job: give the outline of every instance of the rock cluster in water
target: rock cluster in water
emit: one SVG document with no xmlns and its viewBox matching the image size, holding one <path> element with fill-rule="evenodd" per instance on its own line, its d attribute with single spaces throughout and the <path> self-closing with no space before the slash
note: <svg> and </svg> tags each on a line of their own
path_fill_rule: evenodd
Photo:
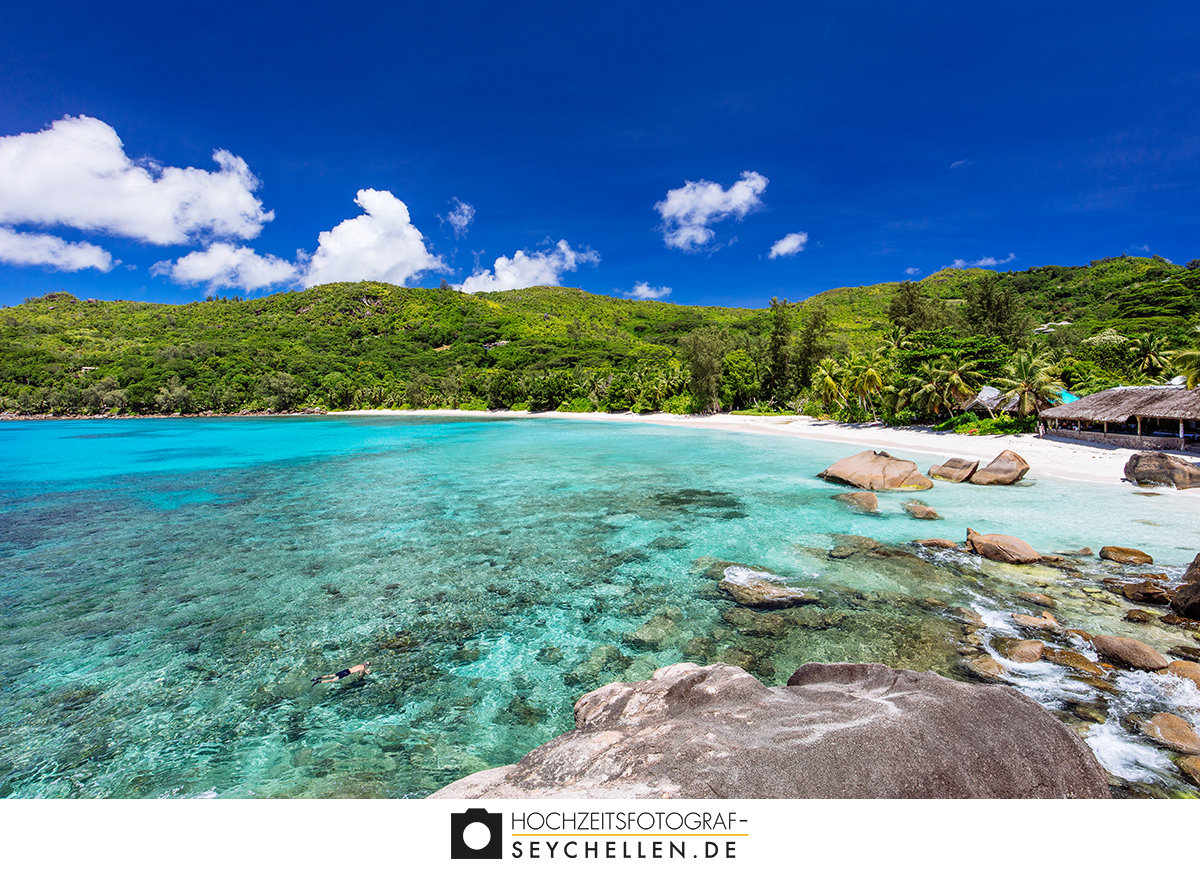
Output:
<svg viewBox="0 0 1200 871">
<path fill-rule="evenodd" d="M 1140 486 L 1154 485 L 1173 486 L 1178 489 L 1184 489 L 1200 487 L 1200 466 L 1178 457 L 1160 452 L 1140 452 L 1132 455 L 1124 467 L 1124 478 Z"/>
<path fill-rule="evenodd" d="M 517 798 L 1099 798 L 1109 796 L 1105 775 L 1086 745 L 1038 704 L 1010 688 L 975 686 L 924 673 L 871 665 L 809 663 L 797 670 L 783 687 L 769 688 L 740 668 L 722 664 L 705 667 L 684 663 L 660 668 L 649 681 L 610 684 L 583 696 L 575 705 L 575 728 L 533 751 L 516 764 L 475 773 L 434 793 L 432 798 L 468 799 Z"/>
</svg>

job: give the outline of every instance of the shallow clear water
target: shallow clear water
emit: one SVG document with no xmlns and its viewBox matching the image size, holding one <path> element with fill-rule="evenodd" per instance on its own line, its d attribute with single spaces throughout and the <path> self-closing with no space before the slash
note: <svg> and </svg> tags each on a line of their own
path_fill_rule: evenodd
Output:
<svg viewBox="0 0 1200 871">
<path fill-rule="evenodd" d="M 919 495 L 946 519 L 917 522 L 900 509 L 908 495 L 880 494 L 881 515 L 860 515 L 829 497 L 844 490 L 814 475 L 857 449 L 838 444 L 627 423 L 537 420 L 316 417 L 2 423 L 0 434 L 0 796 L 420 796 L 475 770 L 511 762 L 571 726 L 574 699 L 605 682 L 647 678 L 656 667 L 682 660 L 738 663 L 769 683 L 782 683 L 803 661 L 875 661 L 962 678 L 961 629 L 949 609 L 964 605 L 987 615 L 985 637 L 1012 632 L 1005 619 L 1023 589 L 1052 592 L 1073 627 L 1138 636 L 1161 649 L 1197 641 L 1174 627 L 1121 623 L 1128 606 L 1097 587 L 1103 568 L 1087 560 L 1072 571 L 987 565 L 961 554 L 829 554 L 844 533 L 896 544 L 933 536 L 962 540 L 966 528 L 1017 535 L 1044 552 L 1117 543 L 1146 550 L 1177 579 L 1200 541 L 1200 501 L 1171 492 L 1149 497 L 1129 487 L 1041 479 L 1008 489 L 942 485 Z M 1198 721 L 1194 693 L 1140 686 L 1112 704 L 1112 716 L 1087 739 L 1116 778 L 1166 791 L 1184 788 L 1170 758 L 1119 724 L 1148 704 Z M 754 566 L 819 592 L 821 603 L 768 616 L 737 607 L 716 588 L 725 568 L 719 560 Z M 1014 675 L 1020 688 L 1056 711 L 1074 682 L 1057 666 Z M 375 664 L 368 680 L 312 688 L 310 678 L 369 659 Z"/>
</svg>

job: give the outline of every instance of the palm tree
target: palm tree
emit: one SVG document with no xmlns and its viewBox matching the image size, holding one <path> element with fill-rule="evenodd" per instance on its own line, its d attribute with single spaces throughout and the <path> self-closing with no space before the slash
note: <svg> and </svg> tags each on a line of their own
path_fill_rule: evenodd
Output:
<svg viewBox="0 0 1200 871">
<path fill-rule="evenodd" d="M 1157 336 L 1141 336 L 1132 343 L 1131 350 L 1139 370 L 1149 375 L 1165 369 L 1171 363 L 1171 355 L 1165 348 L 1165 341 L 1163 337 Z"/>
<path fill-rule="evenodd" d="M 842 385 L 843 370 L 839 363 L 832 358 L 826 357 L 819 363 L 814 372 L 813 379 L 813 388 L 819 400 L 827 406 L 839 405 L 845 401 L 846 393 Z"/>
<path fill-rule="evenodd" d="M 937 362 L 937 368 L 945 380 L 950 396 L 960 405 L 978 393 L 977 385 L 982 378 L 981 373 L 974 369 L 971 362 L 963 360 L 954 363 L 949 357 L 941 357 Z"/>
<path fill-rule="evenodd" d="M 885 369 L 884 352 L 879 348 L 866 355 L 853 354 L 847 364 L 849 379 L 849 391 L 855 395 L 871 413 L 874 420 L 877 416 L 871 397 L 879 394 L 883 389 Z"/>
<path fill-rule="evenodd" d="M 931 361 L 925 361 L 919 365 L 916 372 L 908 378 L 904 386 L 900 389 L 897 410 L 901 410 L 906 406 L 911 405 L 921 413 L 937 417 L 952 406 L 953 400 L 944 371 Z"/>
<path fill-rule="evenodd" d="M 1200 350 L 1190 349 L 1175 352 L 1171 358 L 1171 362 L 1174 367 L 1186 380 L 1186 386 L 1188 390 L 1195 389 L 1200 383 Z M 1200 324 L 1193 328 L 1195 333 L 1200 333 Z"/>
<path fill-rule="evenodd" d="M 1017 399 L 1016 411 L 1019 417 L 1029 417 L 1043 407 L 1049 406 L 1065 389 L 1064 383 L 1060 380 L 1057 368 L 1043 356 L 1037 358 L 1024 350 L 1016 354 L 1005 370 L 1005 377 L 1000 378 L 997 383 L 1003 390 L 1003 398 L 1007 400 Z"/>
</svg>

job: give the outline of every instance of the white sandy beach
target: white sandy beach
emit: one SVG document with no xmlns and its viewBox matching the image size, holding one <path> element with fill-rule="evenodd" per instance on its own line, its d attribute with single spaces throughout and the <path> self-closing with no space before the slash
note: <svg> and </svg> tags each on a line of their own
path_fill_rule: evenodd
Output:
<svg viewBox="0 0 1200 871">
<path fill-rule="evenodd" d="M 927 427 L 890 428 L 876 425 L 846 424 L 803 416 L 754 416 L 723 414 L 700 416 L 684 416 L 660 413 L 646 415 L 593 413 L 427 410 L 418 411 L 368 410 L 334 413 L 347 415 L 466 416 L 486 418 L 510 417 L 628 422 L 689 427 L 838 442 L 886 451 L 896 456 L 915 460 L 924 472 L 929 464 L 953 457 L 989 461 L 1006 449 L 1015 451 L 1030 464 L 1030 477 L 1047 476 L 1102 483 L 1120 483 L 1126 463 L 1135 450 L 1049 438 L 1038 438 L 1035 434 L 970 436 L 947 432 L 935 432 Z M 1200 489 L 1180 491 L 1181 495 L 1200 497 Z M 1195 456 L 1177 454 L 1194 462 Z"/>
</svg>

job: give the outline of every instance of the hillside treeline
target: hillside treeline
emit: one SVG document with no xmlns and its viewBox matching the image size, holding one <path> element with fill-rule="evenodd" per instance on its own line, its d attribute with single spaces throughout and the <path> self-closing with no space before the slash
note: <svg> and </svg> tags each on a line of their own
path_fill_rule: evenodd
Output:
<svg viewBox="0 0 1200 871">
<path fill-rule="evenodd" d="M 853 420 L 880 418 L 896 423 L 947 419 L 985 383 L 1021 400 L 1015 417 L 1027 416 L 1065 389 L 1082 394 L 1118 383 L 1148 383 L 1190 371 L 1200 299 L 1200 262 L 1181 268 L 1160 259 L 1118 257 L 1079 267 L 1041 267 L 1023 272 L 944 270 L 919 282 L 833 290 L 796 304 L 774 299 L 766 310 L 696 307 L 591 295 L 577 289 L 541 287 L 479 295 L 368 282 L 328 285 L 255 299 L 219 298 L 179 305 L 83 300 L 58 292 L 0 310 L 0 407 L 16 414 L 179 413 L 374 408 L 439 408 L 702 413 L 715 410 L 802 411 Z"/>
</svg>

